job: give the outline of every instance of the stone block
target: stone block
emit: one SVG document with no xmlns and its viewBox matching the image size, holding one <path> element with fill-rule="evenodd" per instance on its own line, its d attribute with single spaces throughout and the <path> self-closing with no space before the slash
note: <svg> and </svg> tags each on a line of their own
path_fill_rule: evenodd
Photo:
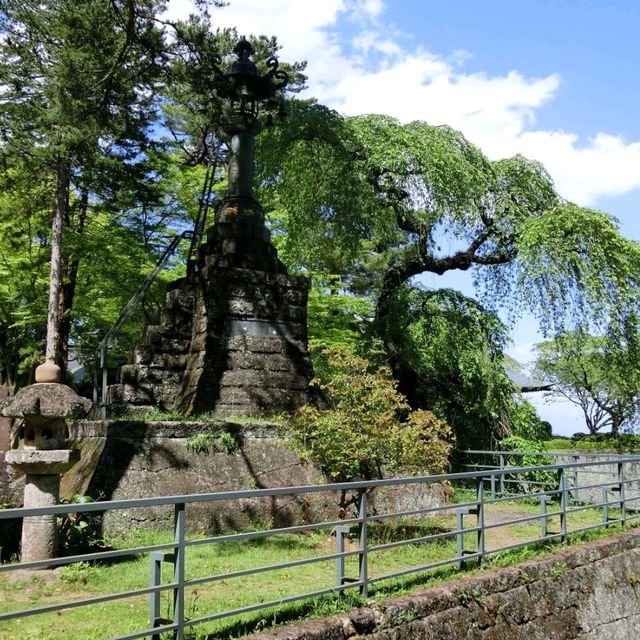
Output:
<svg viewBox="0 0 640 640">
<path fill-rule="evenodd" d="M 127 384 L 122 384 L 122 402 L 130 404 L 154 404 L 154 399 L 153 390 L 149 387 Z"/>
<path fill-rule="evenodd" d="M 167 383 L 160 385 L 154 387 L 154 395 L 157 402 L 161 409 L 166 410 L 170 409 L 174 405 L 176 398 L 182 387 L 182 382 L 178 383 Z"/>
<path fill-rule="evenodd" d="M 189 342 L 183 339 L 167 338 L 160 338 L 160 351 L 173 354 L 186 354 L 189 349 Z"/>
<path fill-rule="evenodd" d="M 140 345 L 136 345 L 133 352 L 133 364 L 149 364 L 153 356 L 153 351 L 150 345 L 146 344 L 142 344 Z"/>
<path fill-rule="evenodd" d="M 6 463 L 11 465 L 23 473 L 28 474 L 41 475 L 60 474 L 65 472 L 80 459 L 80 452 L 76 450 L 66 449 L 59 450 L 15 449 L 6 452 L 5 457 Z"/>
<path fill-rule="evenodd" d="M 152 361 L 150 363 L 150 367 L 153 369 L 167 369 L 173 371 L 184 371 L 187 361 L 187 355 L 183 354 L 179 355 L 161 354 L 153 357 Z"/>
<path fill-rule="evenodd" d="M 145 379 L 144 373 L 147 369 L 147 367 L 143 365 L 131 364 L 123 365 L 120 370 L 120 382 L 124 384 L 136 384 L 140 376 L 140 379 Z M 140 372 L 142 375 L 138 376 Z"/>
</svg>

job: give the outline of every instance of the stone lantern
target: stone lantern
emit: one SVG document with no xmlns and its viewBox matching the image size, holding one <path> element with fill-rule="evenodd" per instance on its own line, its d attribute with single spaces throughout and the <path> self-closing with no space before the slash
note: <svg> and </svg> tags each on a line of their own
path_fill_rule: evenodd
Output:
<svg viewBox="0 0 640 640">
<path fill-rule="evenodd" d="M 79 451 L 67 448 L 67 418 L 80 418 L 86 416 L 91 407 L 91 402 L 79 396 L 66 385 L 48 382 L 36 383 L 20 390 L 5 406 L 2 413 L 7 417 L 24 419 L 22 448 L 7 451 L 5 461 L 17 471 L 26 475 L 25 481 L 23 507 L 28 508 L 51 506 L 58 503 L 61 474 L 71 468 L 80 458 Z M 55 557 L 57 549 L 57 528 L 55 515 L 24 517 L 21 544 L 23 562 L 43 560 Z"/>
</svg>

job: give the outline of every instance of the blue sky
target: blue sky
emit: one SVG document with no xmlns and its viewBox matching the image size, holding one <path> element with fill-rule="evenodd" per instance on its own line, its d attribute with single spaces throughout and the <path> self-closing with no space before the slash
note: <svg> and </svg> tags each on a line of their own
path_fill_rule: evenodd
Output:
<svg viewBox="0 0 640 640">
<path fill-rule="evenodd" d="M 640 240 L 640 83 L 637 76 L 640 63 L 640 3 L 627 0 L 450 0 L 446 3 L 408 0 L 229 0 L 229 7 L 212 12 L 216 26 L 236 26 L 241 33 L 276 35 L 282 45 L 281 58 L 308 61 L 309 95 L 347 115 L 384 112 L 406 122 L 417 119 L 456 127 L 493 159 L 520 153 L 542 161 L 550 172 L 561 195 L 577 203 L 608 211 L 617 217 L 626 236 Z M 580 417 L 563 404 L 539 407 L 559 434 L 584 430 Z M 530 346 L 540 339 L 532 320 L 525 318 L 514 329 L 512 355 L 525 362 L 531 358 Z M 453 275 L 443 279 L 427 275 L 424 283 L 430 286 L 452 285 L 471 291 L 467 275 Z M 183 17 L 190 7 L 189 0 L 171 0 L 169 14 Z"/>
</svg>

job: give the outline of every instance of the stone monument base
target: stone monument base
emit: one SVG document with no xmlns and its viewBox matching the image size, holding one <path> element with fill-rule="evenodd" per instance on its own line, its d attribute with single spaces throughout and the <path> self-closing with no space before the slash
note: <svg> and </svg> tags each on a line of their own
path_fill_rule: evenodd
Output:
<svg viewBox="0 0 640 640">
<path fill-rule="evenodd" d="M 167 411 L 175 408 L 185 415 L 211 414 L 218 416 L 266 415 L 292 411 L 309 400 L 309 382 L 313 375 L 307 344 L 307 300 L 310 283 L 309 278 L 288 275 L 271 242 L 269 231 L 253 219 L 239 218 L 218 224 L 209 231 L 207 243 L 201 247 L 195 271 L 191 278 L 180 280 L 170 285 L 159 324 L 146 328 L 144 343 L 136 347 L 132 364 L 122 367 L 120 383 L 109 388 L 109 402 L 113 413 L 138 413 L 156 409 Z"/>
</svg>

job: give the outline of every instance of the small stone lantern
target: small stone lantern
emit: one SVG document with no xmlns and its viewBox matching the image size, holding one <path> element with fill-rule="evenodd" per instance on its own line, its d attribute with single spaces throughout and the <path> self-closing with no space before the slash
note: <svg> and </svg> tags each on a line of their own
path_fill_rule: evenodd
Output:
<svg viewBox="0 0 640 640">
<path fill-rule="evenodd" d="M 17 471 L 26 475 L 25 481 L 23 507 L 29 508 L 57 505 L 59 499 L 60 475 L 72 467 L 80 458 L 79 451 L 67 448 L 67 429 L 66 418 L 81 418 L 86 416 L 91 407 L 90 401 L 77 395 L 70 387 L 54 382 L 38 382 L 22 389 L 7 403 L 2 412 L 6 417 L 24 419 L 24 438 L 22 448 L 7 451 L 5 461 Z M 24 517 L 21 546 L 23 562 L 43 560 L 55 557 L 57 550 L 57 527 L 55 515 Z M 40 378 L 36 371 L 36 382 Z"/>
</svg>

